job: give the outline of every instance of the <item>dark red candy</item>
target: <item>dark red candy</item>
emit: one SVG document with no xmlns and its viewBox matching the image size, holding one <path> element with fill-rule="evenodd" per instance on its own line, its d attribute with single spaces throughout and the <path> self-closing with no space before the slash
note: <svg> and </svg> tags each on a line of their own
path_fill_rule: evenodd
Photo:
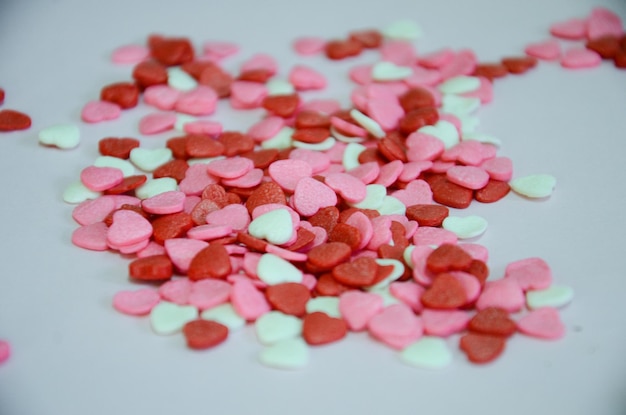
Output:
<svg viewBox="0 0 626 415">
<path fill-rule="evenodd" d="M 143 89 L 153 85 L 166 84 L 168 80 L 168 76 L 166 68 L 158 62 L 152 61 L 145 61 L 136 65 L 133 71 L 132 76 L 139 87 Z"/>
<path fill-rule="evenodd" d="M 356 56 L 360 54 L 363 48 L 362 43 L 356 40 L 350 39 L 345 40 L 336 40 L 330 41 L 326 44 L 325 49 L 325 53 L 328 58 L 334 60 L 339 60 L 350 57 Z"/>
<path fill-rule="evenodd" d="M 180 212 L 174 214 L 166 215 L 159 217 L 152 222 L 153 230 L 153 237 L 154 241 L 160 244 L 163 244 L 165 240 L 184 236 L 188 230 L 192 228 L 194 224 L 192 220 L 191 215 L 185 212 Z"/>
<path fill-rule="evenodd" d="M 467 252 L 457 245 L 451 244 L 443 244 L 439 246 L 429 254 L 426 260 L 427 269 L 435 274 L 450 271 L 466 271 L 470 266 L 473 259 Z"/>
<path fill-rule="evenodd" d="M 431 107 L 435 107 L 436 104 L 433 96 L 428 90 L 418 87 L 410 89 L 399 97 L 399 102 L 405 111 L 406 112 L 422 108 Z"/>
<path fill-rule="evenodd" d="M 319 345 L 331 343 L 339 340 L 345 337 L 347 333 L 347 326 L 343 319 L 331 317 L 322 312 L 315 312 L 305 316 L 303 322 L 303 337 L 308 344 L 313 345 Z"/>
<path fill-rule="evenodd" d="M 589 40 L 585 45 L 587 49 L 592 50 L 599 54 L 603 59 L 613 59 L 620 50 L 620 41 L 618 37 L 611 35 L 607 35 L 599 38 Z"/>
<path fill-rule="evenodd" d="M 140 146 L 140 141 L 136 139 L 124 137 L 123 138 L 109 137 L 99 140 L 98 146 L 100 154 L 104 156 L 110 156 L 125 159 L 129 158 L 131 150 Z"/>
<path fill-rule="evenodd" d="M 458 279 L 451 275 L 446 273 L 441 273 L 435 277 L 431 286 L 422 294 L 421 299 L 422 304 L 426 307 L 436 309 L 455 309 L 464 305 L 467 301 L 465 290 L 462 284 Z"/>
<path fill-rule="evenodd" d="M 136 259 L 129 264 L 129 273 L 131 278 L 144 281 L 158 281 L 167 280 L 171 278 L 173 271 L 173 266 L 171 261 L 167 255 L 154 255 Z"/>
<path fill-rule="evenodd" d="M 514 74 L 520 74 L 524 73 L 530 69 L 534 68 L 537 64 L 537 59 L 533 57 L 527 56 L 522 57 L 510 57 L 502 59 L 502 63 L 506 68 L 509 73 Z"/>
<path fill-rule="evenodd" d="M 139 89 L 135 84 L 128 82 L 122 82 L 105 86 L 101 91 L 101 100 L 111 102 L 119 105 L 122 109 L 126 109 L 134 107 L 137 105 L 139 96 Z"/>
<path fill-rule="evenodd" d="M 291 94 L 289 95 L 272 95 L 265 98 L 262 103 L 262 107 L 272 114 L 280 117 L 287 118 L 291 117 L 296 111 L 300 102 L 299 96 L 296 94 Z"/>
<path fill-rule="evenodd" d="M 229 331 L 227 326 L 214 321 L 199 319 L 186 323 L 182 330 L 189 348 L 200 350 L 213 347 L 223 342 L 227 339 Z"/>
<path fill-rule="evenodd" d="M 440 227 L 443 221 L 449 214 L 449 209 L 445 206 L 430 204 L 419 204 L 407 207 L 406 211 L 406 215 L 409 220 L 413 220 L 417 222 L 419 226 Z"/>
<path fill-rule="evenodd" d="M 162 64 L 168 66 L 180 65 L 194 60 L 194 51 L 191 42 L 186 38 L 166 38 L 154 43 L 151 47 L 151 53 L 152 57 Z"/>
<path fill-rule="evenodd" d="M 383 39 L 383 35 L 378 31 L 373 29 L 363 30 L 351 32 L 349 35 L 349 38 L 354 41 L 359 42 L 363 48 L 378 48 L 382 43 Z"/>
<path fill-rule="evenodd" d="M 517 331 L 517 326 L 514 320 L 509 317 L 509 313 L 503 309 L 495 307 L 489 307 L 480 311 L 468 322 L 468 329 L 474 332 L 509 337 Z"/>
<path fill-rule="evenodd" d="M 27 129 L 31 126 L 32 122 L 30 117 L 26 114 L 14 110 L 6 109 L 4 110 L 0 110 L 0 132 L 5 132 L 21 130 Z"/>
<path fill-rule="evenodd" d="M 505 348 L 506 341 L 504 337 L 477 333 L 469 333 L 462 336 L 460 340 L 460 348 L 466 355 L 469 361 L 479 364 L 491 362 L 501 355 Z"/>
<path fill-rule="evenodd" d="M 211 244 L 197 253 L 192 260 L 189 267 L 188 274 L 188 278 L 195 281 L 208 278 L 225 279 L 232 271 L 229 254 L 225 247 L 220 244 L 215 244 Z"/>
<path fill-rule="evenodd" d="M 470 205 L 474 195 L 473 191 L 451 182 L 444 177 L 431 183 L 431 188 L 433 195 L 433 200 L 436 202 L 449 207 L 461 209 L 467 208 Z"/>
<path fill-rule="evenodd" d="M 122 182 L 115 186 L 104 191 L 105 194 L 112 195 L 123 194 L 131 191 L 137 188 L 143 184 L 147 181 L 147 175 L 132 175 L 124 178 Z"/>
<path fill-rule="evenodd" d="M 306 304 L 311 297 L 309 289 L 304 285 L 297 283 L 289 282 L 268 286 L 265 291 L 265 295 L 267 300 L 273 309 L 280 311 L 286 314 L 302 317 L 306 312 Z"/>
<path fill-rule="evenodd" d="M 186 171 L 189 167 L 188 163 L 184 160 L 178 159 L 174 159 L 157 168 L 157 169 L 153 171 L 153 178 L 157 179 L 158 178 L 168 177 L 173 178 L 179 183 L 184 179 Z"/>
<path fill-rule="evenodd" d="M 508 183 L 501 181 L 489 180 L 488 184 L 481 189 L 475 191 L 474 197 L 478 202 L 485 203 L 492 203 L 497 201 L 505 197 L 510 191 L 510 187 Z"/>
</svg>

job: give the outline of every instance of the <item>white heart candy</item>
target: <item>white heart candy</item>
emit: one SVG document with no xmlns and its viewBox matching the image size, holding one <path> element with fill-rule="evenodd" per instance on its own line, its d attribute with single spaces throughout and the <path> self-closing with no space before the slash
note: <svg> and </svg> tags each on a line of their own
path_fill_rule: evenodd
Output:
<svg viewBox="0 0 626 415">
<path fill-rule="evenodd" d="M 60 124 L 45 128 L 39 132 L 39 142 L 45 145 L 55 146 L 61 149 L 71 149 L 77 147 L 80 142 L 80 130 L 75 124 Z"/>
<path fill-rule="evenodd" d="M 486 220 L 482 217 L 473 215 L 465 217 L 449 216 L 445 218 L 442 224 L 443 228 L 456 234 L 459 239 L 466 239 L 475 237 L 481 235 L 486 231 L 488 224 Z"/>
<path fill-rule="evenodd" d="M 526 303 L 530 309 L 537 309 L 543 307 L 550 307 L 559 308 L 564 306 L 571 302 L 575 293 L 571 287 L 565 286 L 552 285 L 548 288 L 543 290 L 530 290 L 526 292 Z"/>
<path fill-rule="evenodd" d="M 280 245 L 290 241 L 293 236 L 293 222 L 290 213 L 285 209 L 275 209 L 259 216 L 250 223 L 248 229 L 249 234 L 260 239 L 264 239 L 273 244 Z"/>
<path fill-rule="evenodd" d="M 123 173 L 124 177 L 128 177 L 135 174 L 135 168 L 132 163 L 127 160 L 121 159 L 116 157 L 108 156 L 100 156 L 94 161 L 93 165 L 96 167 L 109 167 L 116 168 L 120 169 Z"/>
<path fill-rule="evenodd" d="M 292 127 L 282 127 L 276 135 L 269 139 L 262 142 L 260 146 L 264 149 L 271 149 L 271 148 L 280 150 L 285 149 L 292 147 L 293 139 L 292 141 L 292 136 L 295 131 Z"/>
<path fill-rule="evenodd" d="M 147 199 L 162 193 L 173 191 L 177 190 L 178 185 L 175 179 L 168 177 L 161 178 L 148 180 L 142 185 L 135 190 L 136 196 L 141 199 Z"/>
<path fill-rule="evenodd" d="M 421 133 L 428 134 L 437 138 L 444 143 L 444 147 L 448 149 L 459 143 L 459 134 L 454 124 L 450 122 L 444 120 L 440 120 L 434 125 L 428 125 L 416 130 Z"/>
<path fill-rule="evenodd" d="M 257 337 L 262 344 L 266 345 L 270 345 L 283 340 L 296 338 L 302 333 L 302 320 L 294 316 L 285 314 L 278 311 L 270 311 L 256 320 L 255 327 Z"/>
<path fill-rule="evenodd" d="M 231 330 L 236 330 L 245 326 L 246 320 L 237 313 L 231 303 L 225 303 L 209 309 L 205 310 L 201 313 L 201 318 L 205 320 L 211 320 L 222 324 L 226 326 Z"/>
<path fill-rule="evenodd" d="M 382 203 L 380 207 L 376 209 L 381 215 L 404 215 L 406 212 L 406 206 L 400 200 L 395 197 L 391 196 L 384 196 Z"/>
<path fill-rule="evenodd" d="M 358 158 L 361 153 L 366 150 L 366 147 L 356 142 L 351 142 L 345 147 L 344 152 L 342 158 L 342 163 L 345 170 L 349 171 L 359 166 L 360 164 Z"/>
<path fill-rule="evenodd" d="M 289 95 L 295 93 L 295 88 L 291 83 L 286 80 L 282 79 L 270 79 L 266 84 L 268 95 L 272 96 L 273 95 Z"/>
<path fill-rule="evenodd" d="M 259 355 L 259 361 L 263 364 L 270 367 L 281 369 L 296 369 L 301 368 L 307 365 L 309 361 L 309 350 L 308 346 L 302 338 L 294 338 L 280 341 L 270 346 L 263 349 Z"/>
<path fill-rule="evenodd" d="M 480 79 L 476 77 L 472 76 L 459 75 L 448 79 L 438 86 L 439 91 L 445 94 L 461 94 L 477 90 L 480 86 Z"/>
<path fill-rule="evenodd" d="M 294 148 L 304 149 L 321 152 L 323 151 L 330 150 L 335 144 L 337 140 L 334 137 L 330 136 L 323 141 L 319 143 L 307 143 L 300 141 L 293 141 L 292 144 Z"/>
<path fill-rule="evenodd" d="M 413 71 L 411 67 L 399 66 L 391 62 L 382 61 L 377 63 L 372 67 L 371 76 L 373 80 L 378 81 L 397 81 L 405 79 L 412 75 Z"/>
<path fill-rule="evenodd" d="M 303 273 L 297 268 L 289 262 L 273 254 L 263 254 L 260 259 L 257 266 L 257 276 L 268 285 L 273 285 L 288 282 L 302 283 Z"/>
<path fill-rule="evenodd" d="M 130 155 L 130 161 L 138 168 L 146 172 L 152 172 L 162 165 L 168 162 L 172 159 L 172 150 L 168 148 L 147 149 L 138 147 L 131 150 Z"/>
<path fill-rule="evenodd" d="M 419 340 L 405 348 L 400 354 L 402 361 L 410 365 L 422 368 L 433 369 L 437 369 L 446 367 L 450 365 L 452 361 L 452 354 L 445 340 L 439 337 L 427 336 L 423 336 Z"/>
<path fill-rule="evenodd" d="M 172 88 L 182 91 L 189 91 L 194 89 L 198 85 L 197 81 L 180 67 L 171 67 L 167 69 L 168 75 L 168 85 Z"/>
<path fill-rule="evenodd" d="M 543 198 L 551 195 L 556 185 L 556 179 L 554 176 L 546 174 L 536 174 L 514 179 L 509 184 L 514 191 L 519 194 L 531 198 Z"/>
<path fill-rule="evenodd" d="M 341 318 L 341 315 L 339 307 L 339 297 L 322 296 L 312 298 L 307 302 L 306 307 L 306 312 L 310 314 L 314 312 L 322 312 L 326 313 L 329 317 Z"/>
<path fill-rule="evenodd" d="M 386 134 L 379 124 L 373 119 L 367 116 L 358 110 L 353 108 L 350 112 L 350 116 L 362 127 L 375 137 L 379 138 L 383 138 Z"/>
<path fill-rule="evenodd" d="M 99 198 L 100 194 L 99 192 L 95 192 L 89 189 L 81 182 L 76 182 L 69 185 L 65 190 L 63 194 L 63 199 L 66 203 L 77 204 L 85 201 L 86 200 Z"/>
<path fill-rule="evenodd" d="M 176 120 L 173 128 L 178 131 L 184 132 L 184 130 L 185 124 L 198 121 L 198 118 L 191 115 L 179 113 L 180 114 L 176 114 Z"/>
<path fill-rule="evenodd" d="M 162 301 L 152 309 L 150 315 L 151 325 L 155 333 L 162 335 L 169 335 L 180 331 L 185 324 L 198 318 L 198 309 L 192 306 L 182 306 L 166 301 Z"/>
<path fill-rule="evenodd" d="M 385 186 L 377 184 L 371 184 L 366 186 L 366 195 L 365 199 L 360 202 L 353 204 L 349 205 L 360 209 L 370 209 L 375 210 L 379 208 L 383 205 L 384 199 L 387 195 L 387 190 Z"/>
<path fill-rule="evenodd" d="M 480 106 L 480 99 L 476 98 L 466 97 L 450 94 L 445 94 L 442 98 L 442 111 L 456 115 L 465 115 L 470 114 L 477 110 Z"/>
</svg>

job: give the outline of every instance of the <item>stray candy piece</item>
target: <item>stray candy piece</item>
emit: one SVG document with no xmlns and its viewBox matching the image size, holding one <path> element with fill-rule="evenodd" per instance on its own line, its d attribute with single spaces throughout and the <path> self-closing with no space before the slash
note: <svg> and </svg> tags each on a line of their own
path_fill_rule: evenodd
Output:
<svg viewBox="0 0 626 415">
<path fill-rule="evenodd" d="M 488 363 L 494 360 L 501 355 L 505 348 L 506 341 L 504 337 L 484 334 L 473 333 L 469 333 L 462 336 L 460 340 L 460 348 L 466 355 L 469 360 L 474 363 L 481 364 Z"/>
<path fill-rule="evenodd" d="M 259 361 L 264 365 L 279 369 L 298 369 L 307 365 L 309 361 L 309 348 L 303 339 L 299 338 L 288 339 L 277 342 L 263 349 L 259 355 Z"/>
<path fill-rule="evenodd" d="M 541 290 L 530 290 L 526 292 L 526 303 L 529 309 L 536 309 L 544 307 L 550 307 L 559 308 L 566 305 L 572 301 L 574 294 L 573 289 L 570 287 L 557 285 L 553 285 L 548 288 Z"/>
<path fill-rule="evenodd" d="M 452 362 L 453 357 L 445 339 L 438 337 L 428 336 L 424 336 L 416 342 L 407 347 L 401 352 L 400 357 L 403 362 L 416 367 L 430 369 L 439 369 L 449 366 Z"/>
<path fill-rule="evenodd" d="M 551 195 L 556 185 L 556 179 L 554 176 L 547 174 L 536 174 L 514 179 L 509 183 L 512 190 L 521 195 L 531 198 L 543 198 Z"/>
<path fill-rule="evenodd" d="M 7 341 L 3 340 L 0 340 L 0 364 L 4 363 L 5 362 L 9 359 L 11 353 L 11 349 L 10 345 Z"/>
<path fill-rule="evenodd" d="M 530 336 L 536 337 L 549 340 L 554 340 L 562 338 L 565 334 L 565 327 L 561 321 L 558 310 L 551 307 L 544 307 L 532 311 L 520 319 L 517 323 L 518 328 L 520 332 Z"/>
<path fill-rule="evenodd" d="M 150 50 L 144 46 L 140 45 L 126 45 L 118 48 L 114 50 L 111 56 L 112 62 L 118 64 L 136 64 L 141 62 L 147 59 L 150 55 Z"/>
<path fill-rule="evenodd" d="M 442 223 L 443 228 L 452 232 L 460 239 L 469 239 L 483 234 L 486 230 L 488 225 L 486 220 L 479 216 L 473 215 L 465 217 L 449 216 L 444 219 Z"/>
<path fill-rule="evenodd" d="M 296 317 L 282 313 L 278 311 L 270 311 L 259 318 L 255 323 L 256 334 L 259 341 L 265 345 L 270 345 L 280 341 L 298 337 L 302 332 L 302 320 Z"/>
<path fill-rule="evenodd" d="M 129 315 L 140 316 L 149 314 L 154 307 L 162 300 L 157 290 L 150 288 L 144 288 L 133 291 L 121 291 L 115 294 L 113 298 L 113 307 L 120 312 Z"/>
<path fill-rule="evenodd" d="M 581 47 L 575 47 L 566 51 L 560 61 L 561 65 L 565 68 L 575 69 L 584 68 L 591 68 L 600 65 L 602 58 L 598 53 L 592 50 Z"/>
<path fill-rule="evenodd" d="M 152 309 L 150 314 L 151 324 L 154 332 L 160 335 L 170 335 L 178 332 L 189 322 L 198 318 L 198 311 L 196 307 L 192 306 L 182 306 L 166 301 L 162 301 Z"/>
<path fill-rule="evenodd" d="M 7 132 L 28 129 L 31 125 L 31 119 L 27 114 L 9 109 L 0 110 L 0 132 Z M 2 94 L 2 99 L 4 98 L 4 94 Z M 0 100 L 0 104 L 3 102 Z"/>
<path fill-rule="evenodd" d="M 509 316 L 509 314 L 506 310 L 495 307 L 489 307 L 478 312 L 468 323 L 468 329 L 473 332 L 507 337 L 510 336 L 517 331 L 516 323 Z"/>
<path fill-rule="evenodd" d="M 188 348 L 200 350 L 213 347 L 223 342 L 227 339 L 229 330 L 226 326 L 218 322 L 201 319 L 198 319 L 185 324 L 182 330 L 187 342 Z"/>
<path fill-rule="evenodd" d="M 321 345 L 337 341 L 345 337 L 347 333 L 347 326 L 343 319 L 331 317 L 322 312 L 314 312 L 305 316 L 303 322 L 302 331 L 303 337 L 308 344 L 313 345 Z"/>
<path fill-rule="evenodd" d="M 73 124 L 60 124 L 45 128 L 39 132 L 39 143 L 50 146 L 55 146 L 61 149 L 71 149 L 77 147 L 80 141 L 80 132 L 78 127 Z"/>
</svg>

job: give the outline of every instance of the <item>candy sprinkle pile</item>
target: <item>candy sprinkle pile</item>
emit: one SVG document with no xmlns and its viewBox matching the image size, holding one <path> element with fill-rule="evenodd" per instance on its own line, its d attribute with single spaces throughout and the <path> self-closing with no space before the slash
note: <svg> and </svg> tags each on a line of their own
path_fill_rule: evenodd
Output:
<svg viewBox="0 0 626 415">
<path fill-rule="evenodd" d="M 357 30 L 342 39 L 298 38 L 292 46 L 299 57 L 322 54 L 331 60 L 343 60 L 365 53 L 380 57 L 376 64 L 354 66 L 347 75 L 354 84 L 349 109 L 330 99 L 307 99 L 307 91 L 326 89 L 326 76 L 311 66 L 296 64 L 281 78 L 276 60 L 268 54 L 251 55 L 236 74 L 223 69 L 222 61 L 239 52 L 237 45 L 225 42 L 205 42 L 199 55 L 188 38 L 151 35 L 145 45 L 122 46 L 112 53 L 113 63 L 132 66 L 132 79 L 102 87 L 100 99 L 85 104 L 81 117 L 85 123 L 113 120 L 141 102 L 158 110 L 140 119 L 139 134 L 148 135 L 173 131 L 164 148 L 145 149 L 138 138 L 109 137 L 99 140 L 100 157 L 80 172 L 80 179 L 65 189 L 64 200 L 76 205 L 71 215 L 80 226 L 72 235 L 73 244 L 89 250 L 116 252 L 131 257 L 129 276 L 134 281 L 151 283 L 144 288 L 114 294 L 113 307 L 130 316 L 148 315 L 155 334 L 184 336 L 190 349 L 207 349 L 225 342 L 230 332 L 251 324 L 264 347 L 257 359 L 264 365 L 284 369 L 300 368 L 308 364 L 311 348 L 343 340 L 350 331 L 367 331 L 372 338 L 398 351 L 402 361 L 418 367 L 439 368 L 452 364 L 451 338 L 472 363 L 490 363 L 504 352 L 508 338 L 519 334 L 544 339 L 561 339 L 566 332 L 557 310 L 572 301 L 572 288 L 554 284 L 551 269 L 542 258 L 524 258 L 507 265 L 504 276 L 489 276 L 487 249 L 473 241 L 488 229 L 484 217 L 454 215 L 472 203 L 494 203 L 512 190 L 528 198 L 549 198 L 557 181 L 548 173 L 514 178 L 512 159 L 497 154 L 499 140 L 477 131 L 476 110 L 493 99 L 492 82 L 533 69 L 541 61 L 558 61 L 563 68 L 589 68 L 610 60 L 618 68 L 626 68 L 626 38 L 620 17 L 608 10 L 597 7 L 586 17 L 553 24 L 549 31 L 553 38 L 528 45 L 523 55 L 506 57 L 499 62 L 479 62 L 471 50 L 442 49 L 418 55 L 413 44 L 422 33 L 418 25 L 404 20 L 381 30 Z M 205 117 L 214 114 L 219 100 L 226 100 L 234 110 L 264 108 L 264 117 L 246 131 L 223 131 L 221 123 Z M 39 131 L 41 144 L 70 150 L 80 144 L 80 130 L 75 124 L 60 124 Z M 31 121 L 9 110 L 0 111 L 0 130 L 27 128 Z"/>
</svg>

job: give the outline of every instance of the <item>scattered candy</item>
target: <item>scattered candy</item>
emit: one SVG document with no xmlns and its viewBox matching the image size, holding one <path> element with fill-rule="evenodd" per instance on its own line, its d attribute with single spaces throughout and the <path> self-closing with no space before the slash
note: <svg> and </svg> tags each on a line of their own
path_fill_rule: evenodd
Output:
<svg viewBox="0 0 626 415">
<path fill-rule="evenodd" d="M 0 364 L 6 362 L 9 358 L 11 354 L 11 349 L 10 345 L 7 341 L 3 340 L 0 340 Z"/>
</svg>

